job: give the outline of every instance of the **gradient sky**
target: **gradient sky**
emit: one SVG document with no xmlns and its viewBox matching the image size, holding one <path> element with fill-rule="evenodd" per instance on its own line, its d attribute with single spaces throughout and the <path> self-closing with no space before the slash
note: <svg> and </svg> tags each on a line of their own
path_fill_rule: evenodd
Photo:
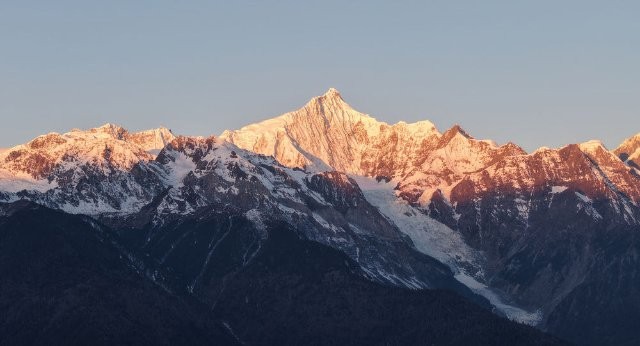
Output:
<svg viewBox="0 0 640 346">
<path fill-rule="evenodd" d="M 300 107 L 313 96 L 335 86 L 353 107 L 386 122 L 430 120 L 442 131 L 458 122 L 476 138 L 490 138 L 502 143 L 512 140 L 528 150 L 600 138 L 611 148 L 630 135 L 640 132 L 640 3 L 636 1 L 303 1 L 49 1 L 9 0 L 0 2 L 0 147 L 8 147 L 49 131 L 65 132 L 75 127 L 88 129 L 110 121 L 137 130 L 165 125 L 180 134 L 199 135 L 217 134 Z"/>
</svg>

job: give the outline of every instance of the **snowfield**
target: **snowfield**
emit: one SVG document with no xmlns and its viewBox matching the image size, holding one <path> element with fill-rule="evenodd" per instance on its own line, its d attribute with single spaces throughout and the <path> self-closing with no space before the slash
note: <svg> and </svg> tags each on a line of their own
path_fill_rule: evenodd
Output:
<svg viewBox="0 0 640 346">
<path fill-rule="evenodd" d="M 459 233 L 426 215 L 410 205 L 404 200 L 396 196 L 394 188 L 398 182 L 378 182 L 374 179 L 360 176 L 351 176 L 358 184 L 368 202 L 379 209 L 379 211 L 396 225 L 398 229 L 409 236 L 417 250 L 436 259 L 445 264 L 453 271 L 456 279 L 474 292 L 486 298 L 499 311 L 512 320 L 531 325 L 536 325 L 542 321 L 542 311 L 529 312 L 516 306 L 506 303 L 500 295 L 485 284 L 483 269 L 484 257 L 482 253 L 469 247 L 464 241 Z"/>
</svg>

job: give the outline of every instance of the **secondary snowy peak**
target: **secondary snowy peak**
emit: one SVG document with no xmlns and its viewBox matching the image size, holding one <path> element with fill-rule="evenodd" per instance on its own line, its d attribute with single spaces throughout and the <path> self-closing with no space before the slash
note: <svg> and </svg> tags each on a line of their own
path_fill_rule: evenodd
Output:
<svg viewBox="0 0 640 346">
<path fill-rule="evenodd" d="M 112 124 L 106 124 L 99 127 L 86 130 L 75 129 L 64 134 L 52 133 L 40 136 L 27 143 L 12 148 L 0 154 L 0 167 L 8 170 L 25 172 L 36 178 L 45 176 L 56 165 L 66 163 L 74 164 L 90 162 L 101 165 L 109 165 L 118 168 L 129 169 L 137 162 L 150 160 L 155 157 L 146 150 L 161 149 L 164 145 L 164 135 L 168 139 L 173 137 L 168 130 L 161 129 L 146 131 L 132 134 L 122 127 Z"/>
<path fill-rule="evenodd" d="M 40 136 L 24 144 L 16 146 L 0 154 L 0 200 L 9 201 L 26 198 L 51 207 L 75 213 L 94 214 L 109 212 L 130 212 L 138 209 L 163 188 L 162 183 L 150 163 L 156 157 L 146 151 L 147 147 L 155 147 L 153 141 L 144 140 L 117 125 L 106 124 L 89 130 L 73 130 L 64 134 L 52 133 Z"/>
<path fill-rule="evenodd" d="M 76 184 L 84 179 L 116 175 L 130 170 L 138 163 L 152 161 L 155 157 L 152 151 L 158 151 L 170 140 L 174 138 L 173 134 L 167 129 L 162 128 L 135 133 L 131 133 L 120 126 L 112 124 L 106 124 L 99 127 L 83 130 L 75 129 L 64 134 L 52 133 L 39 136 L 28 142 L 0 152 L 0 191 L 8 192 L 29 191 L 46 191 L 61 185 Z"/>
<path fill-rule="evenodd" d="M 110 137 L 116 139 L 123 139 L 128 133 L 128 131 L 122 127 L 118 125 L 110 123 L 107 123 L 99 127 L 90 129 L 85 131 L 77 129 L 72 130 L 72 132 L 88 132 L 95 135 L 97 137 L 104 137 L 102 136 Z"/>
<path fill-rule="evenodd" d="M 165 145 L 177 137 L 172 133 L 170 129 L 163 127 L 136 132 L 130 132 L 121 126 L 109 123 L 107 123 L 99 127 L 90 129 L 85 131 L 76 129 L 71 132 L 76 132 L 92 134 L 96 137 L 110 137 L 114 139 L 126 141 L 127 142 L 136 144 L 153 155 L 157 154 Z"/>
<path fill-rule="evenodd" d="M 78 132 L 71 132 L 62 135 L 55 133 L 40 136 L 26 144 L 12 148 L 0 156 L 0 168 L 15 173 L 25 173 L 36 179 L 46 178 L 58 165 L 78 165 L 78 163 L 93 163 L 97 165 L 113 165 L 119 168 L 130 168 L 136 161 L 153 159 L 150 155 L 137 146 L 132 146 L 122 140 L 115 139 L 110 135 L 102 136 L 102 132 L 96 136 Z"/>
<path fill-rule="evenodd" d="M 640 133 L 639 133 L 625 140 L 619 147 L 614 150 L 614 153 L 622 160 L 626 162 L 631 166 L 637 169 L 640 169 Z"/>
<path fill-rule="evenodd" d="M 130 132 L 126 129 L 118 125 L 110 123 L 107 123 L 99 127 L 93 128 L 87 130 L 75 129 L 65 135 L 73 133 L 79 136 L 91 136 L 95 138 L 110 139 L 119 140 L 135 144 L 152 154 L 157 154 L 165 145 L 177 137 L 172 133 L 170 129 L 163 127 L 136 132 Z"/>
<path fill-rule="evenodd" d="M 336 97 L 342 99 L 340 92 L 336 89 L 332 87 L 327 90 L 327 92 L 322 96 L 325 97 Z"/>
<path fill-rule="evenodd" d="M 401 196 L 407 200 L 424 206 L 428 205 L 435 195 L 440 195 L 448 199 L 452 188 L 462 179 L 473 172 L 477 172 L 493 165 L 506 157 L 527 155 L 523 149 L 512 143 L 499 146 L 491 140 L 477 140 L 471 136 L 458 125 L 444 132 L 439 139 L 426 148 L 418 155 L 412 170 L 400 178 L 397 187 Z"/>
<path fill-rule="evenodd" d="M 154 158 L 150 153 L 154 151 L 158 152 L 168 143 L 176 138 L 168 128 L 160 128 L 132 133 L 118 125 L 108 123 L 102 126 L 86 130 L 74 129 L 62 135 L 54 132 L 39 136 L 27 143 L 3 150 L 0 154 L 5 156 L 3 161 L 7 163 L 25 154 L 38 154 L 49 157 L 73 156 L 77 159 L 84 160 L 96 159 L 101 157 L 119 166 L 128 167 L 140 160 L 148 160 Z M 106 151 L 115 150 L 117 152 L 112 152 L 108 159 L 104 156 Z"/>
<path fill-rule="evenodd" d="M 588 154 L 592 153 L 590 154 L 596 153 L 602 150 L 604 151 L 608 151 L 604 145 L 600 140 L 589 140 L 589 141 L 578 144 L 579 148 L 584 152 Z"/>
<path fill-rule="evenodd" d="M 456 136 L 460 136 L 467 139 L 475 139 L 467 133 L 460 125 L 456 124 L 451 128 L 443 133 L 442 140 L 445 142 L 447 142 L 456 137 Z"/>
</svg>

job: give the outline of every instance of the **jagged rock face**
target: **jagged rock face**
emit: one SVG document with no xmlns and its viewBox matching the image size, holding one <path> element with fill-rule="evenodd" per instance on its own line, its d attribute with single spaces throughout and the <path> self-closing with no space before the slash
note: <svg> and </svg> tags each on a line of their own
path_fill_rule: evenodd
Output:
<svg viewBox="0 0 640 346">
<path fill-rule="evenodd" d="M 529 155 L 509 156 L 480 171 L 469 175 L 453 186 L 448 203 L 435 201 L 430 204 L 429 213 L 461 232 L 472 247 L 483 250 L 487 256 L 490 285 L 503 291 L 527 308 L 537 307 L 546 312 L 542 325 L 554 331 L 562 331 L 566 323 L 572 324 L 571 331 L 561 334 L 576 340 L 578 327 L 587 328 L 597 315 L 586 313 L 591 307 L 611 317 L 612 311 L 585 303 L 578 307 L 574 305 L 577 298 L 581 300 L 584 284 L 590 281 L 611 281 L 621 273 L 608 270 L 610 263 L 617 263 L 616 256 L 607 251 L 610 236 L 631 237 L 637 232 L 640 212 L 638 205 L 640 181 L 623 162 L 599 143 L 590 142 L 579 145 L 571 145 L 557 150 L 543 149 Z M 611 286 L 609 292 L 598 291 L 604 297 L 627 296 L 621 286 Z M 617 333 L 610 324 L 607 331 L 593 334 L 590 342 L 600 343 L 604 334 Z M 582 316 L 580 321 L 568 322 L 572 313 Z M 591 290 L 605 286 L 589 286 Z"/>
<path fill-rule="evenodd" d="M 640 181 L 635 175 L 631 174 L 627 167 L 611 153 L 607 151 L 601 146 L 589 152 L 585 152 L 577 145 L 570 145 L 558 150 L 541 150 L 529 155 L 511 156 L 497 162 L 491 166 L 477 172 L 467 175 L 452 188 L 450 196 L 451 203 L 463 203 L 480 198 L 484 195 L 499 192 L 516 197 L 520 196 L 524 198 L 528 195 L 534 195 L 544 192 L 557 192 L 569 188 L 579 192 L 591 199 L 598 200 L 606 199 L 625 203 L 629 205 L 635 205 L 640 197 Z M 623 209 L 620 215 L 624 215 Z"/>
<path fill-rule="evenodd" d="M 545 311 L 553 311 L 557 304 L 589 275 L 596 275 L 592 256 L 601 246 L 595 240 L 601 233 L 631 231 L 636 228 L 618 214 L 619 205 L 606 199 L 597 200 L 586 197 L 583 193 L 571 188 L 539 191 L 533 194 L 518 194 L 506 195 L 499 192 L 489 193 L 470 201 L 457 203 L 455 210 L 458 218 L 454 227 L 463 234 L 468 244 L 477 249 L 482 249 L 489 260 L 488 268 L 491 285 L 504 291 L 528 308 L 538 307 Z M 611 275 L 605 271 L 598 274 L 605 276 Z M 637 214 L 637 207 L 632 210 Z"/>
<path fill-rule="evenodd" d="M 401 197 L 414 204 L 427 206 L 435 192 L 443 193 L 448 199 L 451 190 L 455 184 L 465 177 L 492 165 L 504 158 L 526 154 L 522 149 L 511 143 L 499 147 L 491 142 L 476 140 L 469 136 L 458 125 L 445 132 L 435 145 L 425 150 L 420 161 L 410 172 L 399 179 L 397 189 Z"/>
<path fill-rule="evenodd" d="M 559 150 L 540 150 L 530 155 L 508 157 L 481 171 L 467 176 L 453 187 L 449 202 L 431 205 L 430 211 L 432 215 L 462 232 L 469 243 L 474 247 L 485 250 L 491 259 L 504 265 L 507 258 L 517 252 L 518 242 L 539 237 L 545 240 L 545 246 L 555 247 L 548 237 L 541 237 L 552 229 L 559 232 L 576 227 L 586 229 L 581 232 L 637 227 L 640 211 L 637 205 L 640 182 L 614 155 L 599 146 L 585 152 L 585 146 L 571 145 Z"/>
<path fill-rule="evenodd" d="M 600 141 L 591 141 L 580 145 L 580 149 L 586 154 L 596 167 L 596 171 L 598 171 L 607 185 L 611 186 L 612 189 L 616 189 L 629 199 L 636 205 L 640 202 L 640 185 L 638 184 L 640 176 L 637 171 L 624 165 L 616 156 L 615 151 L 611 152 L 604 147 Z"/>
</svg>

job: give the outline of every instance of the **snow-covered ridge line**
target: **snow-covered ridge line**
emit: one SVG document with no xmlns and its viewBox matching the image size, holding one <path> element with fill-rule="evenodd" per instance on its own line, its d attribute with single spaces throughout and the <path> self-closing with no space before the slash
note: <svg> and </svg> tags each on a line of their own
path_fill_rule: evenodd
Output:
<svg viewBox="0 0 640 346">
<path fill-rule="evenodd" d="M 308 170 L 321 171 L 335 170 L 356 175 L 399 179 L 399 187 L 426 204 L 431 199 L 433 191 L 448 191 L 469 172 L 479 171 L 504 156 L 526 154 L 522 149 L 511 143 L 500 146 L 490 140 L 478 140 L 470 136 L 458 124 L 441 134 L 430 121 L 422 121 L 411 124 L 402 121 L 392 125 L 379 121 L 368 115 L 354 110 L 335 89 L 330 89 L 326 94 L 314 98 L 298 110 L 232 131 L 226 131 L 219 137 L 247 150 L 273 157 L 280 163 L 288 167 L 302 167 Z"/>
<path fill-rule="evenodd" d="M 490 140 L 476 140 L 457 125 L 441 134 L 429 120 L 409 124 L 402 122 L 391 125 L 354 110 L 336 89 L 331 88 L 323 95 L 315 97 L 300 109 L 262 122 L 246 126 L 237 131 L 225 131 L 220 138 L 248 151 L 274 157 L 279 163 L 289 167 L 303 167 L 311 171 L 337 170 L 352 174 L 397 180 L 401 196 L 411 202 L 427 206 L 435 194 L 440 194 L 450 202 L 452 192 L 459 183 L 484 171 L 498 175 L 497 164 L 527 165 L 531 161 L 542 161 L 551 165 L 560 152 L 576 147 L 591 157 L 602 156 L 601 152 L 609 152 L 599 141 L 591 141 L 558 149 L 541 149 L 529 154 L 511 142 L 500 147 Z M 90 164 L 104 171 L 113 169 L 127 171 L 140 162 L 150 162 L 165 145 L 176 138 L 168 129 L 162 128 L 132 133 L 117 125 L 108 123 L 99 127 L 86 130 L 73 130 L 64 134 L 50 133 L 0 153 L 0 191 L 15 192 L 23 190 L 44 191 L 56 187 L 54 179 L 50 179 L 54 169 L 68 171 L 81 164 Z M 625 145 L 640 154 L 640 144 L 635 148 L 636 139 L 625 140 Z M 626 183 L 621 188 L 624 193 L 634 196 L 634 190 Z M 616 174 L 620 169 L 604 170 L 604 174 Z M 530 178 L 526 177 L 517 183 L 529 184 Z"/>
<path fill-rule="evenodd" d="M 296 113 L 303 109 L 313 110 L 318 108 L 331 107 L 344 109 L 345 111 L 341 116 L 342 119 L 354 122 L 362 121 L 371 126 L 368 129 L 374 132 L 380 127 L 391 127 L 395 126 L 408 128 L 414 132 L 427 131 L 433 131 L 439 134 L 434 124 L 427 120 L 423 120 L 411 123 L 400 121 L 394 124 L 389 124 L 383 121 L 379 121 L 370 115 L 356 111 L 349 104 L 345 102 L 340 93 L 334 88 L 330 88 L 325 94 L 312 98 L 302 109 L 289 112 L 279 116 L 247 125 L 237 130 L 225 130 L 219 137 L 226 139 L 232 137 L 236 134 L 246 132 L 246 135 L 255 135 L 255 133 L 251 133 L 254 129 L 258 129 L 268 131 L 272 131 L 285 128 L 296 120 Z M 330 121 L 332 116 L 325 114 L 324 109 L 317 114 L 321 116 L 326 120 Z M 308 112 L 306 115 L 310 117 L 316 114 Z"/>
<path fill-rule="evenodd" d="M 149 197 L 150 187 L 143 187 L 135 179 L 140 179 L 143 171 L 148 169 L 140 165 L 154 160 L 157 153 L 168 143 L 176 138 L 169 129 L 161 128 L 137 132 L 131 132 L 117 125 L 108 123 L 102 126 L 85 130 L 74 129 L 62 134 L 54 132 L 39 136 L 28 142 L 0 152 L 0 201 L 10 201 L 23 198 L 32 199 L 49 206 L 71 212 L 83 214 L 96 214 L 108 212 L 134 211 Z M 132 170 L 137 170 L 139 176 L 132 174 Z"/>
<path fill-rule="evenodd" d="M 118 168 L 129 169 L 137 162 L 153 160 L 155 156 L 149 151 L 159 151 L 176 137 L 167 128 L 161 128 L 132 133 L 119 126 L 109 123 L 102 126 L 86 130 L 75 129 L 63 134 L 59 134 L 54 132 L 39 136 L 26 143 L 3 150 L 0 154 L 0 168 L 7 172 L 16 174 L 25 173 L 35 178 L 47 173 L 53 166 L 67 162 L 81 162 L 108 163 Z"/>
<path fill-rule="evenodd" d="M 479 172 L 496 170 L 491 166 L 507 163 L 510 158 L 523 163 L 546 160 L 540 157 L 553 157 L 577 147 L 586 154 L 592 156 L 600 155 L 599 151 L 608 151 L 600 141 L 593 141 L 569 145 L 556 149 L 541 148 L 530 154 L 511 142 L 500 146 L 490 140 L 479 140 L 472 137 L 458 125 L 442 133 L 428 120 L 411 124 L 402 122 L 392 125 L 379 121 L 367 114 L 359 112 L 346 103 L 339 92 L 332 88 L 323 95 L 315 97 L 301 108 L 274 118 L 246 126 L 238 130 L 224 132 L 220 138 L 250 151 L 273 157 L 286 167 L 301 167 L 317 171 L 336 170 L 352 174 L 373 177 L 382 177 L 397 179 L 403 198 L 427 206 L 435 193 L 442 193 L 445 199 L 451 200 L 451 191 L 464 179 Z"/>
<path fill-rule="evenodd" d="M 113 123 L 89 130 L 74 130 L 64 134 L 50 133 L 0 153 L 0 202 L 25 198 L 68 212 L 92 215 L 132 215 L 144 207 L 155 208 L 151 224 L 159 225 L 213 206 L 246 207 L 251 221 L 259 225 L 264 217 L 277 216 L 310 231 L 309 237 L 344 251 L 357 261 L 372 278 L 393 284 L 416 288 L 431 287 L 429 281 L 400 265 L 394 267 L 380 259 L 392 259 L 397 252 L 368 251 L 354 240 L 363 235 L 373 241 L 395 234 L 408 235 L 417 250 L 436 259 L 450 268 L 458 281 L 486 298 L 508 317 L 528 323 L 538 323 L 543 313 L 526 311 L 508 302 L 516 301 L 497 293 L 496 283 L 486 279 L 503 269 L 484 265 L 492 247 L 501 241 L 472 242 L 474 236 L 491 237 L 504 221 L 512 234 L 534 234 L 536 225 L 531 216 L 545 207 L 549 209 L 560 203 L 576 208 L 564 214 L 585 214 L 584 222 L 597 221 L 622 215 L 618 224 L 639 225 L 640 185 L 638 175 L 630 174 L 631 158 L 640 152 L 640 140 L 630 140 L 612 153 L 597 140 L 555 149 L 543 148 L 529 154 L 511 142 L 501 146 L 491 141 L 474 139 L 458 125 L 441 133 L 429 122 L 387 124 L 355 110 L 345 102 L 337 90 L 331 88 L 326 94 L 314 98 L 301 109 L 234 131 L 225 131 L 221 138 L 176 137 L 166 128 L 132 133 Z M 364 196 L 351 211 L 360 212 L 374 205 L 390 226 L 384 230 L 366 223 L 373 213 L 347 220 L 334 210 L 354 196 L 343 192 L 353 187 L 347 175 L 333 171 L 345 172 L 355 178 Z M 554 307 L 541 300 L 525 302 L 521 305 L 547 313 Z M 309 188 L 310 180 L 331 170 L 317 186 L 318 191 Z M 511 292 L 507 286 L 498 292 Z"/>
</svg>

